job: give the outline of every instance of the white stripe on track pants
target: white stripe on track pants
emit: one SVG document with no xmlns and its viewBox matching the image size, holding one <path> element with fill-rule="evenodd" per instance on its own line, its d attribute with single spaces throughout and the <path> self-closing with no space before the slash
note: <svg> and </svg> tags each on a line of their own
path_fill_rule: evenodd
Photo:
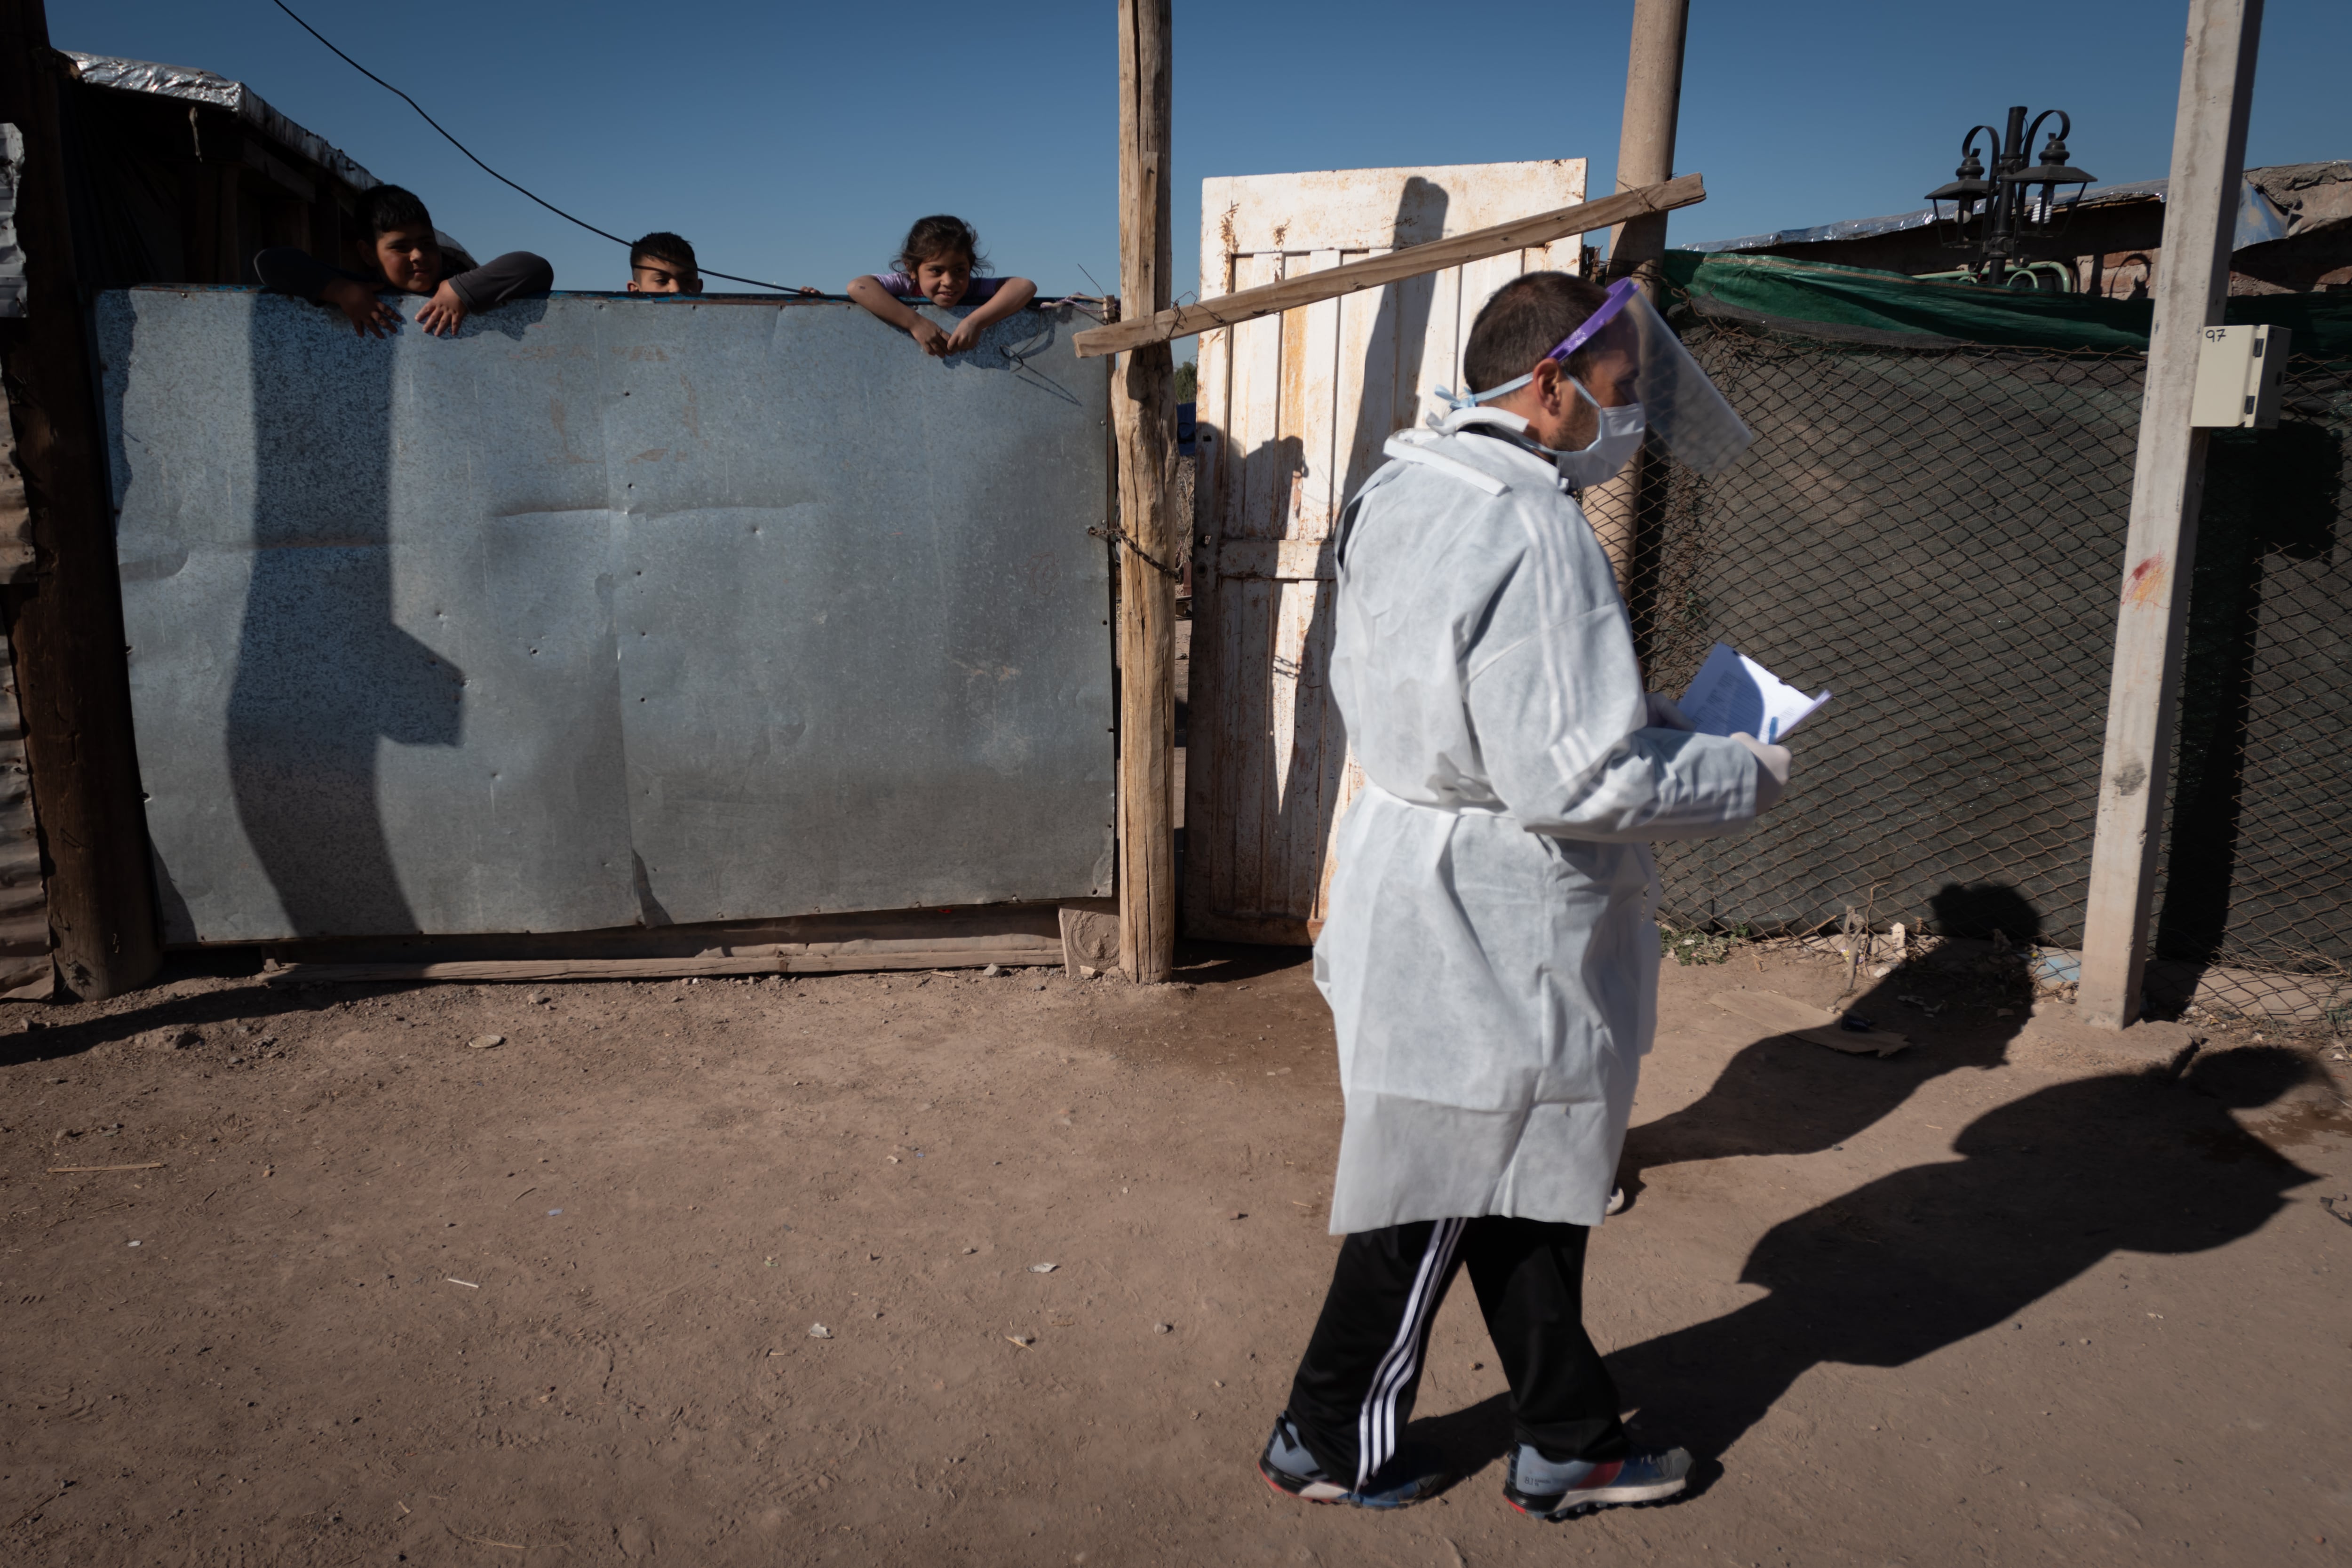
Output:
<svg viewBox="0 0 2352 1568">
<path fill-rule="evenodd" d="M 1433 1316 L 1457 1268 L 1467 1267 L 1499 1363 L 1511 1386 L 1515 1433 L 1549 1459 L 1607 1461 L 1628 1452 L 1613 1383 L 1580 1322 L 1581 1277 L 1588 1229 L 1574 1226 L 1491 1215 L 1422 1222 L 1346 1237 L 1328 1293 L 1293 1384 L 1287 1412 L 1328 1478 L 1362 1487 L 1396 1454 L 1400 1434 L 1412 1416 Z"/>
</svg>

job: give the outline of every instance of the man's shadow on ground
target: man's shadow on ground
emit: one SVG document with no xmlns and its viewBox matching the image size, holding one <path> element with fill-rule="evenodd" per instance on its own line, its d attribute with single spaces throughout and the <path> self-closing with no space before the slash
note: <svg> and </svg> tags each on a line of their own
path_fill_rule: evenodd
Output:
<svg viewBox="0 0 2352 1568">
<path fill-rule="evenodd" d="M 1841 1054 L 1786 1035 L 1765 1037 L 1741 1048 L 1701 1097 L 1688 1106 L 1630 1130 L 1620 1164 L 1620 1182 L 1630 1199 L 1639 1197 L 1642 1172 L 1672 1163 L 1739 1156 L 1810 1154 L 1830 1151 L 1890 1115 L 1931 1080 L 1956 1070 L 2000 1068 L 2029 1013 L 2032 992 L 2022 952 L 2041 937 L 2041 917 L 2015 889 L 1996 885 L 1968 887 L 1948 884 L 1930 900 L 1939 930 L 1976 935 L 2000 931 L 2007 947 L 1976 959 L 1950 948 L 1923 962 L 1906 963 L 1850 1004 L 1851 1012 L 1899 1035 L 1924 1016 L 1905 1005 L 1910 993 L 1931 990 L 1947 1009 L 1962 1009 L 1973 1025 L 1965 1033 L 1916 1045 L 1890 1058 Z"/>
<path fill-rule="evenodd" d="M 1955 1138 L 1956 1159 L 1896 1172 L 1773 1227 L 1752 1250 L 1738 1278 L 1771 1293 L 1726 1315 L 1624 1349 L 1607 1358 L 1624 1402 L 1643 1407 L 1646 1438 L 1686 1445 L 1708 1470 L 1806 1372 L 1823 1364 L 1904 1366 L 1973 1335 L 2011 1324 L 2026 1308 L 2120 1251 L 2177 1256 L 2221 1247 L 2252 1234 L 2284 1206 L 2284 1194 L 2315 1178 L 2242 1129 L 2229 1112 L 2271 1104 L 2309 1076 L 2309 1065 L 2288 1049 L 2250 1047 L 2195 1058 L 2169 1068 L 2111 1074 L 2050 1087 L 1983 1114 Z M 1510 1443 L 1507 1395 L 1415 1425 L 1415 1436 L 1444 1447 L 1467 1472 L 1497 1458 Z M 1766 1116 L 1792 1110 L 1784 1103 L 1758 1108 Z"/>
</svg>

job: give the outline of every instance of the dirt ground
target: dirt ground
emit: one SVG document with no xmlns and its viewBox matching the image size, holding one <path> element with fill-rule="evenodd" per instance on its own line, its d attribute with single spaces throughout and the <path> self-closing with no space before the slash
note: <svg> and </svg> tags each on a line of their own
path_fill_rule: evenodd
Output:
<svg viewBox="0 0 2352 1568">
<path fill-rule="evenodd" d="M 2339 1048 L 2233 1037 L 2090 1037 L 1970 977 L 1897 972 L 1859 1004 L 1913 1043 L 1883 1060 L 1779 1037 L 1714 1004 L 1747 989 L 1825 1002 L 1843 976 L 1819 961 L 1739 950 L 1718 966 L 1671 965 L 1626 1164 L 1635 1201 L 1594 1238 L 1587 1309 L 1641 1436 L 1690 1445 L 1702 1484 L 1679 1505 L 1538 1525 L 1499 1497 L 1506 1397 L 1466 1287 L 1439 1316 L 1418 1423 L 1471 1471 L 1443 1499 L 1398 1515 L 1310 1507 L 1273 1494 L 1252 1470 L 1336 1250 L 1323 1220 L 1340 1116 L 1328 1022 L 1299 953 L 1202 950 L 1170 987 L 1023 973 L 494 987 L 280 989 L 202 974 L 105 1006 L 12 1007 L 0 1037 L 0 1561 L 17 1565 L 1061 1563 L 1657 1564 L 2283 1563 L 2343 1562 L 2352 1531 L 2352 1146 Z"/>
</svg>

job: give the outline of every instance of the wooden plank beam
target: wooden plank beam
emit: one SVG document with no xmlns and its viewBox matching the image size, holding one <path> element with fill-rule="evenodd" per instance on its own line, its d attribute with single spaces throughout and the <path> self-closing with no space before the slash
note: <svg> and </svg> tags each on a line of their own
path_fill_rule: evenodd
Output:
<svg viewBox="0 0 2352 1568">
<path fill-rule="evenodd" d="M 50 49 L 41 0 L 0 0 L 0 119 L 18 126 L 26 152 L 16 219 L 26 278 L 26 317 L 0 321 L 0 356 L 9 379 L 18 459 L 30 505 L 37 574 L 30 585 L 11 587 L 8 617 L 33 797 L 49 866 L 48 910 L 62 980 L 82 999 L 109 998 L 147 983 L 161 963 L 152 873 L 132 736 L 122 619 L 105 449 L 73 256 L 59 126 L 60 58 Z"/>
<path fill-rule="evenodd" d="M 1113 367 L 1111 407 L 1118 446 L 1119 530 L 1119 735 L 1118 826 L 1121 967 L 1138 983 L 1164 983 L 1172 971 L 1176 910 L 1173 858 L 1174 773 L 1173 625 L 1178 531 L 1173 511 L 1177 452 L 1172 356 L 1166 335 L 1146 335 Z M 1171 298 L 1171 0 L 1118 0 L 1121 300 L 1163 311 Z"/>
<path fill-rule="evenodd" d="M 787 944 L 783 949 L 757 949 L 723 954 L 637 958 L 557 958 L 410 963 L 299 963 L 266 971 L 263 983 L 277 987 L 337 984 L 603 982 L 712 976 L 762 975 L 979 968 L 992 963 L 1010 967 L 1063 967 L 1066 954 L 1059 941 L 1013 939 L 996 942 L 964 941 L 929 947 L 919 943 Z"/>
<path fill-rule="evenodd" d="M 1153 314 L 1081 331 L 1072 341 L 1081 358 L 1129 351 L 1286 311 L 1289 310 L 1524 248 L 1539 247 L 1558 239 L 1702 202 L 1706 195 L 1702 174 L 1692 174 L 1659 184 L 1444 239 L 1397 249 L 1385 256 L 1314 272 L 1178 308 L 1158 307 Z"/>
<path fill-rule="evenodd" d="M 2087 1025 L 2119 1029 L 2134 1022 L 2141 1006 L 2152 893 L 2182 668 L 2186 617 L 2209 434 L 2189 423 L 2202 328 L 2222 321 L 2262 14 L 2262 0 L 2191 0 L 2183 65 L 2133 483 L 2088 896 L 2078 1007 Z"/>
</svg>

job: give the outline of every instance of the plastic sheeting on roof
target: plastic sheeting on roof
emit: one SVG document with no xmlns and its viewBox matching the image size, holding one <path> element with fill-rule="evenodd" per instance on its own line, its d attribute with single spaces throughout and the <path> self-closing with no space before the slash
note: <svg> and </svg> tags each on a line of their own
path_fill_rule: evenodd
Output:
<svg viewBox="0 0 2352 1568">
<path fill-rule="evenodd" d="M 1898 273 L 1786 257 L 1710 254 L 1669 249 L 1664 258 L 1666 278 L 1700 313 L 1764 321 L 1778 331 L 1815 331 L 1826 338 L 1900 343 L 1966 342 L 2078 351 L 2145 351 L 2153 320 L 2153 301 L 2112 300 L 2089 294 L 2058 295 L 1906 277 Z M 2223 320 L 2232 323 L 2286 325 L 2293 330 L 2295 355 L 2352 363 L 2352 294 L 2282 293 L 2228 297 Z"/>
<path fill-rule="evenodd" d="M 341 151 L 278 111 L 245 84 L 202 69 L 61 50 L 80 83 L 125 91 L 143 92 L 200 103 L 229 110 L 268 137 L 302 154 L 358 191 L 373 188 L 381 182 Z"/>
<path fill-rule="evenodd" d="M 1771 247 L 1854 239 L 1928 227 L 1935 218 L 1931 208 L 1908 212 L 1679 247 L 1695 252 L 1716 253 L 1751 251 Z M 2232 250 L 2285 237 L 2295 226 L 2289 215 L 2274 203 L 2264 188 L 2271 169 L 2247 170 L 2242 182 Z M 2165 200 L 2169 181 L 2158 179 L 2101 187 L 2084 194 L 2078 205 L 2084 208 L 2146 200 Z M 2293 169 L 2324 168 L 2327 165 L 2293 165 Z"/>
</svg>

